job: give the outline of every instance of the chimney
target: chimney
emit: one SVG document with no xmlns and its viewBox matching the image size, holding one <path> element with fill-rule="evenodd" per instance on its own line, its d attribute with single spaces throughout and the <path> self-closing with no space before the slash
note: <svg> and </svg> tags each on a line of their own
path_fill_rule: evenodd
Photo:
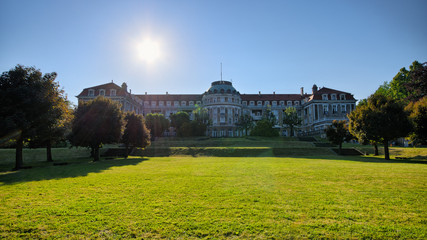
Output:
<svg viewBox="0 0 427 240">
<path fill-rule="evenodd" d="M 129 89 L 130 95 L 131 93 L 131 89 Z"/>
<path fill-rule="evenodd" d="M 314 84 L 312 88 L 312 93 L 315 94 L 318 90 L 318 88 L 316 84 Z"/>
<path fill-rule="evenodd" d="M 123 86 L 121 86 L 123 90 L 125 90 L 127 93 L 127 85 L 124 81 L 122 85 Z"/>
<path fill-rule="evenodd" d="M 166 95 L 168 95 L 168 92 L 166 92 Z"/>
<path fill-rule="evenodd" d="M 305 88 L 301 87 L 301 96 L 305 95 L 304 94 L 304 89 Z"/>
<path fill-rule="evenodd" d="M 261 91 L 259 91 L 259 95 L 261 95 Z"/>
<path fill-rule="evenodd" d="M 145 92 L 145 95 L 147 95 L 147 92 Z"/>
<path fill-rule="evenodd" d="M 275 91 L 273 91 L 273 95 L 275 95 Z"/>
</svg>

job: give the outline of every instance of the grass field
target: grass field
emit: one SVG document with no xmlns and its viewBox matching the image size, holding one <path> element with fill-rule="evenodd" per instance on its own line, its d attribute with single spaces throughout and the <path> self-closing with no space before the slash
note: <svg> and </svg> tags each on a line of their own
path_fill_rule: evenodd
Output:
<svg viewBox="0 0 427 240">
<path fill-rule="evenodd" d="M 343 157 L 334 155 L 322 156 L 280 157 L 266 156 L 242 157 L 175 156 L 163 157 L 135 157 L 126 160 L 122 159 L 106 160 L 94 163 L 88 159 L 86 150 L 69 150 L 74 157 L 68 158 L 65 149 L 56 152 L 67 159 L 68 165 L 55 166 L 45 165 L 14 172 L 6 171 L 0 172 L 0 238 L 163 238 L 184 239 L 207 238 L 221 239 L 226 238 L 272 239 L 297 238 L 372 239 L 427 239 L 427 165 L 418 161 L 387 161 L 371 157 Z M 241 141 L 225 140 L 230 142 L 225 148 L 262 148 L 263 143 L 248 145 Z M 162 148 L 185 147 L 185 140 L 178 143 L 162 143 Z M 289 141 L 293 148 L 304 148 L 308 151 L 315 151 L 314 147 Z M 286 141 L 278 140 L 274 143 L 276 148 L 286 148 Z M 208 144 L 201 146 L 195 141 L 191 147 L 213 147 Z M 6 154 L 0 150 L 0 157 Z"/>
</svg>

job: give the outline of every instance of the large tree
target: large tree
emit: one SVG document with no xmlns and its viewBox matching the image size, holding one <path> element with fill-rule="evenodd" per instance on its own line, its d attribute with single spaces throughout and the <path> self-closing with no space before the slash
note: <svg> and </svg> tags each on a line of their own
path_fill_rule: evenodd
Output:
<svg viewBox="0 0 427 240">
<path fill-rule="evenodd" d="M 275 115 L 271 112 L 270 108 L 267 108 L 264 112 L 263 116 L 261 120 L 257 121 L 255 126 L 252 130 L 250 135 L 253 136 L 261 136 L 270 137 L 279 136 L 278 130 L 274 128 L 274 127 L 276 123 L 276 119 Z"/>
<path fill-rule="evenodd" d="M 427 87 L 426 80 L 427 82 L 427 72 L 427 63 L 421 64 L 417 61 L 414 61 L 409 67 L 409 71 L 404 67 L 396 74 L 392 81 L 386 82 L 377 89 L 376 93 L 388 96 L 395 100 L 404 102 L 405 104 L 409 101 L 417 100 L 425 96 L 426 91 Z"/>
<path fill-rule="evenodd" d="M 109 99 L 102 97 L 98 97 L 93 100 L 88 102 L 80 102 L 78 107 L 75 112 L 75 117 L 72 124 L 72 132 L 70 138 L 71 143 L 75 146 L 90 147 L 93 152 L 94 161 L 99 161 L 99 149 L 103 144 L 120 142 L 123 124 L 123 115 L 118 104 Z"/>
<path fill-rule="evenodd" d="M 41 146 L 46 147 L 47 159 L 48 162 L 53 161 L 51 148 L 54 143 L 65 140 L 66 133 L 71 129 L 72 112 L 71 105 L 64 95 L 64 91 L 60 89 L 59 84 L 55 82 L 56 77 L 56 73 L 49 74 L 45 74 L 43 83 L 45 84 L 44 91 L 45 91 L 44 98 L 45 104 L 49 105 L 48 111 L 45 113 L 40 115 L 36 130 L 36 135 L 31 140 L 30 144 L 37 147 Z"/>
<path fill-rule="evenodd" d="M 125 157 L 127 158 L 130 151 L 128 151 L 135 147 L 139 147 L 144 148 L 150 144 L 150 132 L 147 128 L 145 124 L 144 118 L 140 115 L 138 115 L 133 112 L 126 114 L 125 119 L 126 125 L 124 131 L 123 138 L 122 136 L 122 141 L 125 145 L 126 149 Z"/>
<path fill-rule="evenodd" d="M 169 121 L 163 114 L 155 113 L 149 113 L 151 114 L 147 114 L 145 118 L 145 122 L 147 127 L 150 131 L 151 135 L 151 139 L 154 141 L 155 137 L 159 137 L 168 129 L 169 125 Z"/>
<path fill-rule="evenodd" d="M 294 128 L 302 123 L 302 119 L 299 116 L 296 109 L 292 107 L 285 109 L 283 116 L 283 124 L 288 127 L 290 128 L 290 136 L 293 136 L 294 134 Z"/>
<path fill-rule="evenodd" d="M 342 143 L 346 141 L 348 141 L 352 139 L 352 135 L 349 133 L 347 123 L 345 120 L 340 121 L 334 120 L 332 123 L 332 125 L 328 126 L 325 132 L 328 139 L 328 140 L 334 144 L 339 145 L 339 154 L 343 153 L 342 152 Z"/>
<path fill-rule="evenodd" d="M 48 74 L 43 77 L 41 72 L 33 67 L 25 67 L 18 64 L 15 68 L 3 73 L 0 78 L 0 133 L 1 139 L 16 139 L 16 160 L 15 169 L 20 169 L 23 165 L 23 158 L 22 153 L 24 141 L 34 137 L 37 129 L 41 124 L 45 124 L 42 120 L 52 107 L 52 103 L 46 98 L 48 86 L 52 84 L 52 78 L 55 74 Z"/>
<path fill-rule="evenodd" d="M 247 114 L 244 114 L 240 116 L 237 124 L 236 124 L 239 129 L 247 136 L 249 133 L 250 129 L 252 129 L 254 125 L 254 121 L 251 115 Z"/>
<path fill-rule="evenodd" d="M 404 110 L 402 104 L 388 96 L 385 96 L 381 94 L 373 94 L 368 99 L 366 105 L 358 106 L 349 116 L 350 127 L 351 133 L 356 133 L 355 136 L 360 138 L 362 133 L 364 138 L 374 141 L 381 141 L 384 146 L 385 159 L 389 161 L 389 142 L 394 139 L 407 136 L 411 129 L 411 125 L 408 119 L 408 115 Z"/>
<path fill-rule="evenodd" d="M 172 113 L 170 117 L 171 121 L 171 126 L 174 127 L 176 132 L 178 136 L 182 136 L 187 135 L 188 130 L 187 130 L 190 123 L 190 117 L 188 113 L 186 112 L 181 111 L 173 114 Z"/>
<path fill-rule="evenodd" d="M 427 96 L 425 96 L 425 97 L 416 102 L 412 102 L 404 109 L 410 112 L 410 119 L 413 125 L 413 131 L 410 136 L 411 140 L 416 144 L 423 144 L 423 145 L 427 144 Z"/>
</svg>

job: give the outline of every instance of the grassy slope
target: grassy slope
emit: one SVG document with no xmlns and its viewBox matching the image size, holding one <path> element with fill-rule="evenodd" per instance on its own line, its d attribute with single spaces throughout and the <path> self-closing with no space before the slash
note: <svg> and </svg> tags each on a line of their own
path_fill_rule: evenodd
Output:
<svg viewBox="0 0 427 240">
<path fill-rule="evenodd" d="M 44 150 L 38 149 L 24 151 L 25 164 L 39 167 L 13 172 L 4 171 L 13 167 L 13 150 L 0 150 L 1 163 L 0 168 L 0 238 L 127 238 L 131 237 L 166 238 L 316 238 L 423 239 L 427 238 L 426 199 L 427 165 L 409 161 L 404 162 L 388 161 L 371 157 L 342 157 L 324 154 L 331 152 L 313 147 L 311 143 L 296 142 L 291 139 L 251 139 L 163 139 L 154 143 L 151 149 L 171 149 L 175 152 L 169 157 L 154 157 L 108 160 L 95 163 L 91 162 L 86 149 L 54 149 L 54 158 L 70 164 L 63 166 L 53 166 L 44 162 Z M 426 150 L 396 149 L 407 155 L 426 156 Z M 205 154 L 232 156 L 240 156 L 243 152 L 246 157 L 199 157 Z M 293 153 L 291 157 L 276 157 L 278 149 L 284 154 Z M 173 156 L 182 153 L 196 156 Z"/>
</svg>

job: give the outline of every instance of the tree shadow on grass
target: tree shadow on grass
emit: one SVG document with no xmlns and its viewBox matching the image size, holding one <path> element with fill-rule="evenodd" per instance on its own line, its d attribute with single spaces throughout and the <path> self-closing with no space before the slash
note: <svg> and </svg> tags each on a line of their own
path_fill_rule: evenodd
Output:
<svg viewBox="0 0 427 240">
<path fill-rule="evenodd" d="M 50 180 L 55 179 L 70 178 L 86 176 L 90 173 L 99 173 L 114 167 L 127 166 L 132 165 L 136 165 L 144 161 L 150 160 L 148 158 L 126 159 L 121 158 L 119 159 L 115 159 L 103 160 L 96 162 L 91 161 L 87 162 L 83 162 L 50 166 L 42 167 L 38 167 L 27 169 L 23 169 L 15 171 L 0 173 L 0 186 L 4 184 L 12 184 L 24 182 L 35 181 Z"/>
</svg>

